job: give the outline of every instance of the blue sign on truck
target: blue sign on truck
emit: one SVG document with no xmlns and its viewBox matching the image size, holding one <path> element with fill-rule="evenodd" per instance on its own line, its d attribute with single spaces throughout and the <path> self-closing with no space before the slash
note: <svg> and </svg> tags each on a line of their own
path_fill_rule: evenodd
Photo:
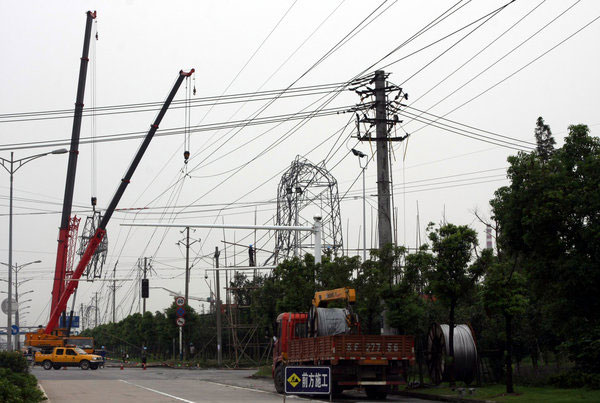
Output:
<svg viewBox="0 0 600 403">
<path fill-rule="evenodd" d="M 79 328 L 80 324 L 80 318 L 81 317 L 73 315 L 72 318 L 71 324 L 71 328 Z M 59 327 L 64 328 L 66 328 L 69 321 L 69 316 L 66 317 L 66 321 L 67 322 L 63 321 L 63 316 L 61 316 L 59 320 Z"/>
<path fill-rule="evenodd" d="M 285 368 L 285 394 L 331 394 L 331 368 L 322 366 L 289 366 Z"/>
</svg>

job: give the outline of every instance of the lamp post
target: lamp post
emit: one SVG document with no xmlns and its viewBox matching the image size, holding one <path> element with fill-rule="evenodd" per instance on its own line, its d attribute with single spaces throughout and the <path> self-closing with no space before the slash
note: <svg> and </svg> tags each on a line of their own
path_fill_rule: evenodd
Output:
<svg viewBox="0 0 600 403">
<path fill-rule="evenodd" d="M 13 181 L 14 173 L 27 163 L 44 156 L 52 154 L 63 154 L 68 152 L 68 150 L 63 148 L 49 152 L 30 156 L 15 160 L 14 157 L 14 152 L 11 152 L 11 156 L 10 160 L 0 157 L 0 163 L 5 170 L 10 174 L 10 192 L 9 215 L 9 260 L 8 264 L 9 268 L 8 273 L 8 280 L 9 284 L 8 291 L 8 303 L 7 326 L 7 350 L 12 351 L 11 338 L 12 316 L 11 312 L 12 306 L 12 243 L 13 221 Z"/>
<path fill-rule="evenodd" d="M 368 164 L 368 160 L 363 167 L 362 162 L 362 158 L 366 157 L 366 154 L 356 149 L 351 149 L 353 154 L 358 157 L 359 165 L 362 170 L 362 174 L 363 194 L 362 199 L 363 197 L 363 262 L 366 261 L 366 208 L 365 187 L 365 170 Z"/>
<path fill-rule="evenodd" d="M 41 263 L 41 260 L 37 260 L 20 265 L 14 264 L 15 279 L 14 283 L 15 287 L 15 300 L 16 304 L 15 315 L 15 325 L 20 328 L 20 309 L 19 305 L 32 300 L 30 299 L 25 301 L 19 302 L 19 295 L 24 295 L 33 292 L 33 290 L 28 291 L 24 293 L 19 294 L 19 287 L 24 283 L 33 279 L 31 278 L 20 281 L 18 279 L 18 275 L 21 270 L 25 267 L 32 264 Z M 16 349 L 20 349 L 20 337 L 18 333 L 15 336 L 15 343 L 14 345 Z M 0 264 L 10 267 L 7 263 L 0 262 Z M 12 313 L 9 309 L 9 314 L 13 314 Z M 9 298 L 11 297 L 9 294 Z"/>
</svg>

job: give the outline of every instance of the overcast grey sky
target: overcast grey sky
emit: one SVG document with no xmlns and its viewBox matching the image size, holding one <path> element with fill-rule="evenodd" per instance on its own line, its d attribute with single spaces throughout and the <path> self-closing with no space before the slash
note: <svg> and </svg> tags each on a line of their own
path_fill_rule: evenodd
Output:
<svg viewBox="0 0 600 403">
<path fill-rule="evenodd" d="M 158 1 L 0 2 L 1 55 L 0 76 L 0 157 L 9 158 L 13 149 L 17 158 L 58 148 L 28 148 L 17 144 L 70 139 L 72 118 L 10 122 L 4 114 L 73 108 L 87 9 L 97 10 L 98 40 L 92 43 L 85 104 L 90 107 L 94 92 L 97 106 L 163 101 L 180 69 L 196 68 L 196 98 L 286 88 L 349 33 L 357 33 L 296 83 L 294 87 L 345 82 L 378 61 L 450 7 L 456 1 L 283 1 Z M 534 60 L 600 15 L 599 1 L 516 0 L 455 46 L 476 24 L 418 53 L 414 52 L 501 7 L 508 1 L 463 0 L 454 14 L 368 70 L 384 67 L 393 83 L 400 84 L 409 95 L 409 106 L 434 113 L 464 124 L 494 133 L 476 132 L 498 140 L 500 135 L 532 142 L 536 118 L 543 115 L 561 145 L 569 124 L 588 123 L 594 135 L 599 123 L 597 95 L 600 91 L 598 39 L 600 23 L 594 22 L 541 58 Z M 333 148 L 337 131 L 349 123 L 350 114 L 315 118 L 290 133 L 296 122 L 248 127 L 240 131 L 205 131 L 191 134 L 190 177 L 183 177 L 183 135 L 156 137 L 121 202 L 120 208 L 150 208 L 116 213 L 108 227 L 109 251 L 105 273 L 116 265 L 118 278 L 136 278 L 136 259 L 149 255 L 155 259 L 150 284 L 183 291 L 184 250 L 174 244 L 183 236 L 176 230 L 127 229 L 118 225 L 125 222 L 254 223 L 254 206 L 220 212 L 216 210 L 233 201 L 253 202 L 274 200 L 280 175 L 298 153 L 317 163 Z M 518 151 L 428 126 L 404 118 L 405 124 L 397 134 L 411 133 L 409 141 L 393 148 L 394 201 L 398 211 L 398 242 L 414 248 L 416 235 L 416 206 L 418 201 L 422 235 L 427 221 L 440 222 L 444 211 L 448 222 L 473 225 L 484 243 L 483 226 L 473 218 L 475 208 L 487 217 L 494 190 L 505 184 L 506 157 Z M 14 262 L 20 264 L 39 259 L 43 262 L 23 269 L 21 279 L 32 278 L 21 291 L 34 290 L 26 318 L 27 325 L 46 324 L 67 164 L 67 155 L 52 155 L 25 165 L 15 176 Z M 97 143 L 97 195 L 100 208 L 107 206 L 140 140 Z M 360 195 L 360 179 L 350 188 L 360 172 L 356 158 L 349 153 L 357 140 L 347 137 L 355 125 L 350 122 L 341 146 L 327 165 L 339 182 L 340 195 Z M 204 297 L 210 295 L 202 268 L 213 266 L 211 258 L 197 258 L 211 253 L 223 238 L 222 232 L 199 230 L 193 235 L 203 241 L 193 246 L 195 261 L 189 294 Z M 246 119 L 267 102 L 191 108 L 191 125 Z M 91 145 L 81 144 L 73 210 L 80 216 L 89 214 L 93 179 Z M 156 111 L 96 117 L 97 136 L 147 130 Z M 349 196 L 340 203 L 346 241 L 355 249 L 362 220 L 362 202 Z M 0 173 L 0 262 L 8 262 L 8 174 Z M 319 96 L 279 99 L 260 115 L 270 116 L 317 108 Z M 118 317 L 137 311 L 137 282 L 123 282 L 117 292 Z M 76 302 L 88 304 L 94 292 L 101 292 L 100 316 L 108 320 L 107 282 L 81 283 Z M 163 310 L 172 300 L 164 290 L 151 290 L 148 310 Z M 170 109 L 160 129 L 184 126 L 184 109 Z M 327 107 L 351 106 L 359 102 L 356 93 L 344 90 Z M 276 205 L 267 203 L 257 207 L 259 224 L 272 219 Z M 249 231 L 227 231 L 227 240 L 252 243 Z M 366 171 L 369 195 L 375 192 L 375 163 Z M 92 135 L 91 118 L 83 119 L 82 138 Z M 381 4 L 362 30 L 352 30 Z M 368 232 L 372 233 L 370 213 L 377 199 L 369 197 Z M 239 248 L 236 263 L 241 264 L 248 254 Z M 368 142 L 355 147 L 371 155 Z M 200 206 L 164 210 L 165 206 L 186 206 L 193 203 Z M 432 91 L 428 91 L 453 71 L 458 70 Z M 6 266 L 0 266 L 0 278 L 6 278 Z M 272 241 L 257 246 L 272 250 Z M 466 65 L 462 65 L 500 36 Z M 264 151 L 280 139 L 276 148 Z M 176 99 L 184 98 L 183 87 Z"/>
</svg>

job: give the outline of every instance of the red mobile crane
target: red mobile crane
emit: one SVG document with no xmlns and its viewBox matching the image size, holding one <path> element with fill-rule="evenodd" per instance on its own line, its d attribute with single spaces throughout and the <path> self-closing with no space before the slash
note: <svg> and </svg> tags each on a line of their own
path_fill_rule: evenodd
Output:
<svg viewBox="0 0 600 403">
<path fill-rule="evenodd" d="M 92 27 L 92 23 L 96 16 L 96 12 L 89 11 L 85 14 L 87 15 L 83 49 L 80 64 L 79 78 L 76 99 L 69 155 L 61 221 L 59 232 L 57 254 L 52 294 L 51 312 L 55 309 L 64 287 L 68 253 L 71 216 L 73 195 L 76 173 L 80 133 L 81 126 L 87 69 L 89 61 L 88 57 Z"/>
<path fill-rule="evenodd" d="M 90 240 L 74 272 L 70 274 L 69 279 L 65 278 L 69 254 L 69 237 L 75 221 L 71 219 L 72 202 L 76 171 L 85 87 L 92 22 L 96 17 L 96 12 L 87 11 L 87 15 L 83 50 L 81 60 L 69 157 L 61 223 L 59 234 L 57 256 L 53 287 L 50 319 L 45 329 L 40 329 L 36 332 L 26 334 L 26 345 L 38 347 L 50 347 L 63 345 L 68 342 L 78 344 L 89 349 L 93 349 L 93 341 L 89 338 L 78 338 L 86 340 L 75 340 L 69 337 L 69 329 L 56 329 L 59 318 L 65 312 L 68 300 L 78 286 L 78 281 L 106 233 L 106 227 L 111 217 L 134 173 L 180 86 L 184 78 L 191 76 L 196 70 L 192 69 L 188 72 L 180 71 L 177 79 L 155 120 L 143 141 L 110 203 L 94 235 Z"/>
<path fill-rule="evenodd" d="M 51 312 L 49 321 L 44 331 L 45 334 L 51 334 L 57 325 L 60 315 L 66 308 L 68 300 L 77 287 L 78 281 L 103 238 L 106 232 L 106 227 L 127 187 L 136 169 L 158 128 L 160 123 L 178 90 L 184 78 L 192 75 L 196 70 L 192 69 L 188 72 L 180 71 L 177 79 L 167 98 L 137 152 L 103 216 L 101 221 L 94 235 L 90 240 L 88 245 L 77 266 L 73 273 L 71 280 L 69 280 L 56 305 Z"/>
</svg>

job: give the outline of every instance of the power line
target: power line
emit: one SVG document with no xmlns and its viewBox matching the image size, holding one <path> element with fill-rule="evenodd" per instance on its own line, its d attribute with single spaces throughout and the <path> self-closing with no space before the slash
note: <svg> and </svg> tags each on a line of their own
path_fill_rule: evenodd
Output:
<svg viewBox="0 0 600 403">
<path fill-rule="evenodd" d="M 582 0 L 578 0 L 566 9 L 560 13 L 554 18 L 539 29 L 502 56 L 488 66 L 477 74 L 465 82 L 457 88 L 440 100 L 426 109 L 426 112 L 430 110 L 458 92 L 464 88 L 469 84 L 489 70 L 494 66 L 514 52 L 549 26 L 570 10 Z M 407 125 L 410 121 L 406 123 Z"/>
<path fill-rule="evenodd" d="M 305 111 L 287 114 L 270 116 L 256 119 L 235 121 L 227 123 L 216 123 L 194 126 L 190 127 L 190 132 L 194 133 L 232 128 L 245 127 L 257 125 L 283 123 L 294 120 L 301 120 L 310 117 L 321 117 L 337 115 L 347 111 L 353 106 L 349 105 L 347 106 L 311 111 Z M 90 137 L 82 137 L 79 144 L 86 144 L 92 142 L 98 143 L 133 140 L 141 138 L 145 136 L 145 132 L 137 131 L 138 132 L 117 133 L 98 136 L 93 139 Z M 5 144 L 0 147 L 0 151 L 7 151 L 21 149 L 25 149 L 47 147 L 54 147 L 68 144 L 70 140 L 64 139 L 51 140 Z M 179 127 L 159 130 L 154 137 L 179 135 L 184 133 L 184 127 Z"/>
<path fill-rule="evenodd" d="M 549 53 L 566 42 L 567 41 L 599 19 L 600 19 L 600 15 L 599 15 L 577 30 L 564 39 L 560 41 L 555 45 L 542 53 L 524 65 L 486 89 L 482 91 L 468 100 L 441 116 L 444 117 L 463 107 L 478 98 L 514 76 Z M 416 130 L 412 131 L 413 135 L 416 132 L 421 130 L 431 124 L 425 124 Z"/>
</svg>

